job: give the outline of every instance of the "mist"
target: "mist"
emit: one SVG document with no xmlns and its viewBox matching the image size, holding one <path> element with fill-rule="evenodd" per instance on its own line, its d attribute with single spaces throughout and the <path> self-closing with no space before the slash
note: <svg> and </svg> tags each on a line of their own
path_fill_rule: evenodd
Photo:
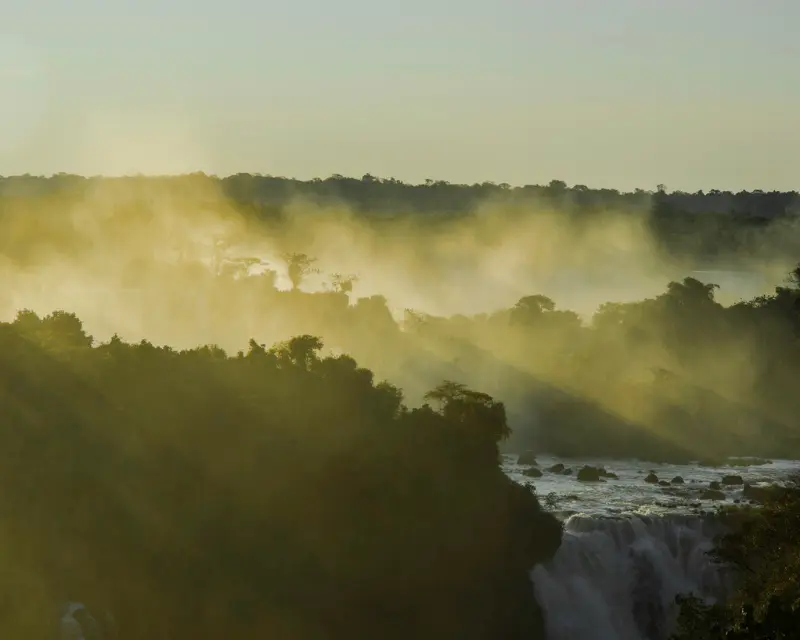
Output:
<svg viewBox="0 0 800 640">
<path fill-rule="evenodd" d="M 342 203 L 319 205 L 300 197 L 291 200 L 280 223 L 262 224 L 251 219 L 223 194 L 218 181 L 200 176 L 181 178 L 124 178 L 96 180 L 80 193 L 21 199 L 7 208 L 0 227 L 3 237 L 4 318 L 25 307 L 43 312 L 64 306 L 80 315 L 97 339 L 107 339 L 111 334 L 163 343 L 180 336 L 190 344 L 214 339 L 227 348 L 241 347 L 250 338 L 234 331 L 210 334 L 202 318 L 194 316 L 160 320 L 154 334 L 144 336 L 137 328 L 156 310 L 135 300 L 137 294 L 163 301 L 193 293 L 197 304 L 203 305 L 213 285 L 231 316 L 257 324 L 252 303 L 232 290 L 222 293 L 214 283 L 223 265 L 254 257 L 262 262 L 239 276 L 255 277 L 266 268 L 276 271 L 278 288 L 289 289 L 284 254 L 299 251 L 315 259 L 319 273 L 311 273 L 300 287 L 307 292 L 324 290 L 333 273 L 356 275 L 351 299 L 383 294 L 398 319 L 407 308 L 438 316 L 483 313 L 509 307 L 526 294 L 541 293 L 588 319 L 602 302 L 637 300 L 661 292 L 669 280 L 695 272 L 691 266 L 661 255 L 647 225 L 648 210 L 621 213 L 609 210 L 579 220 L 538 201 L 510 205 L 488 198 L 467 215 L 431 222 L 416 216 L 401 216 L 375 223 Z M 769 292 L 792 263 L 741 255 L 741 271 L 697 271 L 698 278 L 723 284 L 720 295 L 733 301 Z"/>
<path fill-rule="evenodd" d="M 210 343 L 233 353 L 247 348 L 250 339 L 267 346 L 303 333 L 321 336 L 328 351 L 350 353 L 379 376 L 403 387 L 407 403 L 420 404 L 424 392 L 443 379 L 458 379 L 508 402 L 518 432 L 541 425 L 546 405 L 591 406 L 642 430 L 657 430 L 664 421 L 664 402 L 696 414 L 696 390 L 654 389 L 654 370 L 680 371 L 685 383 L 738 402 L 753 394 L 753 343 L 738 333 L 718 337 L 713 350 L 700 348 L 678 357 L 659 341 L 632 343 L 607 322 L 615 306 L 663 299 L 669 283 L 690 276 L 700 282 L 722 285 L 715 299 L 728 305 L 771 292 L 792 264 L 769 255 L 778 238 L 789 247 L 798 241 L 797 229 L 778 222 L 762 230 L 754 251 L 734 256 L 736 269 L 698 269 L 696 261 L 664 252 L 653 230 L 649 205 L 621 210 L 607 207 L 582 216 L 534 196 L 520 201 L 489 195 L 458 215 L 368 215 L 342 198 L 288 197 L 279 216 L 265 218 L 227 195 L 216 178 L 198 174 L 180 177 L 136 177 L 83 179 L 46 192 L 8 198 L 0 225 L 3 296 L 0 314 L 9 321 L 23 308 L 43 316 L 57 309 L 75 313 L 98 343 L 115 336 L 132 343 L 144 340 L 182 350 Z M 640 318 L 640 329 L 666 335 L 673 316 L 653 314 Z M 292 282 L 291 255 L 307 260 Z M 716 408 L 715 419 L 728 420 L 727 410 Z M 528 296 L 545 296 L 542 301 L 524 302 Z M 401 212 L 404 201 L 391 204 Z"/>
</svg>

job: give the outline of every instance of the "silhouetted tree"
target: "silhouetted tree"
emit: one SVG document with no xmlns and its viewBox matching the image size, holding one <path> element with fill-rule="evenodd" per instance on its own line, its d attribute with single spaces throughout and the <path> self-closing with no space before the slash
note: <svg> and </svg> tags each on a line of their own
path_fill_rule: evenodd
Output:
<svg viewBox="0 0 800 640">
<path fill-rule="evenodd" d="M 313 273 L 319 271 L 312 266 L 316 262 L 316 258 L 312 258 L 303 253 L 289 253 L 284 255 L 287 265 L 287 271 L 289 279 L 292 285 L 293 289 L 298 289 L 304 278 Z"/>
<path fill-rule="evenodd" d="M 516 303 L 512 310 L 511 318 L 514 323 L 522 325 L 526 325 L 535 324 L 541 317 L 543 313 L 555 310 L 555 304 L 553 300 L 543 295 L 530 295 L 522 298 Z"/>
<path fill-rule="evenodd" d="M 358 281 L 358 277 L 354 275 L 344 275 L 337 273 L 331 275 L 331 280 L 334 291 L 347 294 L 352 292 L 354 283 Z"/>
<path fill-rule="evenodd" d="M 510 432 L 503 403 L 495 401 L 490 395 L 472 390 L 462 384 L 451 381 L 445 381 L 425 394 L 425 399 L 437 401 L 440 405 L 440 411 L 446 418 L 466 427 L 485 434 L 495 443 L 499 442 L 509 436 Z"/>
</svg>

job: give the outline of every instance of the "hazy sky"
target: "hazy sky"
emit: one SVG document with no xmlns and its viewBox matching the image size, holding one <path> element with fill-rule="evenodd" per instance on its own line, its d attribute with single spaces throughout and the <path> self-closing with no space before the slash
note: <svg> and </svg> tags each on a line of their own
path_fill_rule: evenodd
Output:
<svg viewBox="0 0 800 640">
<path fill-rule="evenodd" d="M 376 0 L 297 0 L 279 3 L 266 0 L 14 0 L 5 4 L 0 29 L 0 174 L 69 172 L 90 173 L 250 172 L 301 177 L 372 174 L 415 181 L 431 178 L 463 182 L 543 183 L 553 178 L 595 186 L 685 189 L 800 188 L 800 0 L 411 0 L 389 3 Z"/>
</svg>

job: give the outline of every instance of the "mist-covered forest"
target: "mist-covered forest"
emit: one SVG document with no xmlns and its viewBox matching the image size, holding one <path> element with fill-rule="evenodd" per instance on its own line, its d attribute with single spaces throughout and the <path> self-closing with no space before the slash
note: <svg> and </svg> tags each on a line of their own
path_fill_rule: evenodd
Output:
<svg viewBox="0 0 800 640">
<path fill-rule="evenodd" d="M 690 276 L 690 263 L 658 251 L 665 239 L 653 231 L 654 220 L 666 215 L 658 199 L 678 207 L 683 194 L 618 194 L 562 186 L 512 189 L 503 185 L 461 186 L 438 183 L 416 186 L 370 178 L 302 182 L 240 175 L 222 180 L 196 175 L 159 178 L 84 179 L 70 176 L 4 179 L 0 224 L 0 276 L 5 282 L 2 308 L 8 321 L 25 308 L 44 316 L 57 309 L 75 313 L 99 342 L 118 337 L 178 348 L 214 345 L 234 355 L 255 345 L 269 345 L 299 335 L 320 336 L 328 353 L 345 353 L 402 389 L 411 406 L 419 406 L 425 392 L 445 379 L 462 382 L 504 401 L 514 433 L 506 446 L 512 449 L 532 447 L 563 455 L 633 456 L 653 460 L 690 460 L 747 454 L 769 457 L 800 454 L 792 381 L 797 373 L 798 281 L 795 259 L 780 258 L 772 238 L 780 235 L 784 248 L 799 240 L 791 215 L 795 194 L 744 194 L 730 200 L 761 211 L 757 219 L 772 221 L 753 237 L 761 252 L 736 249 L 737 262 L 763 272 L 771 285 L 760 295 L 736 300 L 736 292 Z M 373 196 L 385 199 L 381 210 L 409 208 L 421 215 L 369 216 Z M 605 202 L 594 210 L 548 206 L 545 199 L 557 191 L 566 203 Z M 438 188 L 462 210 L 419 213 L 435 206 Z M 745 230 L 752 217 L 733 211 L 727 217 Z M 576 310 L 560 301 L 565 298 L 593 301 Z M 573 274 L 591 274 L 579 289 L 569 282 Z M 725 194 L 694 195 L 711 205 Z M 694 213 L 702 232 L 707 214 Z M 274 206 L 280 215 L 253 214 Z"/>
<path fill-rule="evenodd" d="M 238 174 L 222 178 L 198 173 L 186 176 L 120 178 L 127 188 L 166 186 L 173 190 L 190 189 L 200 183 L 211 184 L 242 212 L 262 221 L 273 221 L 289 214 L 300 200 L 307 206 L 338 206 L 373 222 L 390 220 L 398 216 L 412 216 L 430 225 L 470 215 L 488 205 L 516 210 L 523 209 L 558 210 L 562 216 L 595 216 L 611 212 L 640 220 L 647 226 L 659 251 L 670 256 L 708 265 L 738 263 L 745 258 L 797 256 L 796 237 L 786 238 L 786 226 L 794 228 L 800 209 L 798 192 L 724 191 L 716 189 L 694 192 L 670 191 L 662 184 L 625 193 L 611 188 L 593 188 L 579 184 L 571 186 L 560 180 L 552 180 L 545 185 L 512 186 L 506 183 L 457 184 L 430 179 L 421 184 L 409 184 L 393 178 L 380 178 L 367 174 L 359 178 L 334 175 L 324 179 L 303 180 L 255 174 Z M 99 183 L 110 184 L 110 178 L 58 174 L 50 177 L 26 176 L 0 177 L 0 197 L 5 207 L 17 199 L 35 197 L 82 198 L 96 189 Z"/>
<path fill-rule="evenodd" d="M 0 452 L 7 557 L 0 604 L 9 634 L 46 638 L 40 611 L 60 599 L 78 598 L 115 612 L 128 637 L 228 637 L 329 638 L 378 637 L 542 638 L 541 614 L 531 596 L 528 569 L 555 553 L 562 529 L 530 491 L 509 481 L 498 468 L 498 451 L 532 449 L 564 456 L 631 457 L 657 461 L 716 460 L 726 456 L 800 457 L 800 400 L 793 387 L 800 370 L 800 252 L 794 219 L 796 194 L 681 194 L 597 191 L 555 183 L 542 187 L 411 185 L 371 178 L 302 182 L 253 176 L 216 179 L 197 175 L 175 178 L 10 177 L 0 182 L 0 247 L 3 445 Z M 690 275 L 698 262 L 743 266 L 774 279 L 762 295 L 722 304 L 723 288 Z M 618 294 L 576 311 L 558 298 L 594 298 L 610 279 Z M 574 290 L 570 276 L 590 273 L 588 288 Z"/>
</svg>

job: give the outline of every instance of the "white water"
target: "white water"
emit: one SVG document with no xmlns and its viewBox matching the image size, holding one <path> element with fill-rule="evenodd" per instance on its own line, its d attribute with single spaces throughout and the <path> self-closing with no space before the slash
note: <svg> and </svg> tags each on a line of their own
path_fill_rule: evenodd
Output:
<svg viewBox="0 0 800 640">
<path fill-rule="evenodd" d="M 556 499 L 557 514 L 566 519 L 562 545 L 551 561 L 532 570 L 536 598 L 544 610 L 548 640 L 665 640 L 673 629 L 676 617 L 675 595 L 693 593 L 709 601 L 724 598 L 730 583 L 725 568 L 713 562 L 706 552 L 712 548 L 715 536 L 722 532 L 719 523 L 703 514 L 717 504 L 730 504 L 742 498 L 742 486 L 724 487 L 725 500 L 712 502 L 698 497 L 710 482 L 730 474 L 742 476 L 745 482 L 756 485 L 782 481 L 800 469 L 800 461 L 777 461 L 761 466 L 712 468 L 684 465 L 661 465 L 629 460 L 561 460 L 547 456 L 537 457 L 542 478 L 530 478 L 521 474 L 526 467 L 516 465 L 516 454 L 503 457 L 503 468 L 514 481 L 534 485 L 541 498 L 549 494 Z M 584 465 L 601 466 L 620 477 L 602 482 L 578 482 L 574 474 Z M 665 487 L 644 482 L 645 474 L 651 470 L 667 481 L 680 474 L 686 484 Z M 557 461 L 574 470 L 572 476 L 544 471 Z"/>
<path fill-rule="evenodd" d="M 726 584 L 725 570 L 705 555 L 719 530 L 710 519 L 688 516 L 629 517 L 616 519 L 573 515 L 567 521 L 562 546 L 550 562 L 536 567 L 532 573 L 537 599 L 545 612 L 548 640 L 660 640 L 669 636 L 677 613 L 674 601 L 676 594 L 692 592 L 709 600 L 724 597 Z"/>
<path fill-rule="evenodd" d="M 502 468 L 514 481 L 534 486 L 541 499 L 552 493 L 558 500 L 558 512 L 565 518 L 573 514 L 604 516 L 672 514 L 699 514 L 720 504 L 730 505 L 743 498 L 741 485 L 724 487 L 725 501 L 703 500 L 701 495 L 712 481 L 720 481 L 725 475 L 738 475 L 747 483 L 756 486 L 783 482 L 794 473 L 800 473 L 800 461 L 774 460 L 768 464 L 745 467 L 724 466 L 716 468 L 690 465 L 661 464 L 631 460 L 599 459 L 563 459 L 545 455 L 537 456 L 538 468 L 544 472 L 541 478 L 525 477 L 522 472 L 529 467 L 517 465 L 517 454 L 503 455 Z M 585 465 L 601 467 L 617 475 L 619 479 L 608 479 L 599 483 L 577 481 L 576 472 Z M 665 487 L 644 482 L 644 478 L 652 470 L 660 480 L 670 481 L 678 475 L 684 480 L 684 484 Z M 545 470 L 558 462 L 574 471 L 571 475 L 551 473 Z"/>
</svg>

